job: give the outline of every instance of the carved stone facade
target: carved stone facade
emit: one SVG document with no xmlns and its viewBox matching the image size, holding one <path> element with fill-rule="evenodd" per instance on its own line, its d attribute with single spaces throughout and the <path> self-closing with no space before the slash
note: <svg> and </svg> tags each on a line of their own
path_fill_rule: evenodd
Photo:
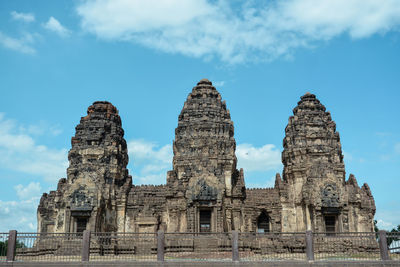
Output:
<svg viewBox="0 0 400 267">
<path fill-rule="evenodd" d="M 88 229 L 98 232 L 153 232 L 160 230 L 171 232 L 224 232 L 235 230 L 246 232 L 296 232 L 310 230 L 321 232 L 373 231 L 374 200 L 367 184 L 359 188 L 353 175 L 346 181 L 339 135 L 329 113 L 314 95 L 308 93 L 302 97 L 289 119 L 283 144 L 282 161 L 284 165 L 283 178 L 277 173 L 274 188 L 246 189 L 243 169 L 238 170 L 235 150 L 234 127 L 225 103 L 210 81 L 203 79 L 192 89 L 179 116 L 173 146 L 173 169 L 167 173 L 166 185 L 156 186 L 151 185 L 139 186 L 132 185 L 132 179 L 126 168 L 128 161 L 127 147 L 117 109 L 110 102 L 96 102 L 88 108 L 88 115 L 82 118 L 76 129 L 76 135 L 71 139 L 72 147 L 68 156 L 70 165 L 67 171 L 68 178 L 59 181 L 57 190 L 43 195 L 38 208 L 38 232 L 74 232 Z"/>
</svg>

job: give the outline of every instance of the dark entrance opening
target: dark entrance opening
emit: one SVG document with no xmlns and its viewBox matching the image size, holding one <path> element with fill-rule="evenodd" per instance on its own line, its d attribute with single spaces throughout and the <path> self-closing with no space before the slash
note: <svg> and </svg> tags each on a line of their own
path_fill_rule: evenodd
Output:
<svg viewBox="0 0 400 267">
<path fill-rule="evenodd" d="M 265 233 L 270 231 L 269 226 L 269 218 L 265 211 L 263 211 L 260 215 L 257 220 L 257 232 L 260 233 Z"/>
<path fill-rule="evenodd" d="M 200 232 L 211 232 L 211 210 L 200 210 Z"/>
<path fill-rule="evenodd" d="M 325 227 L 326 233 L 331 235 L 335 233 L 336 231 L 336 216 L 332 215 L 326 215 L 324 216 L 325 222 Z"/>
<path fill-rule="evenodd" d="M 85 229 L 86 231 L 87 222 L 87 218 L 76 218 L 76 232 L 78 232 L 79 233 L 84 231 Z"/>
</svg>

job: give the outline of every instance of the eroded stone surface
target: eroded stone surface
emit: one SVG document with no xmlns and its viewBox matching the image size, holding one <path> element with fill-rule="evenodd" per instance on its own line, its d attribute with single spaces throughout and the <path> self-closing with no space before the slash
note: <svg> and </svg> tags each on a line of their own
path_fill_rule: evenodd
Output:
<svg viewBox="0 0 400 267">
<path fill-rule="evenodd" d="M 126 168 L 128 161 L 127 147 L 117 109 L 108 102 L 96 102 L 88 108 L 88 115 L 82 118 L 76 129 L 76 135 L 71 139 L 72 147 L 68 156 L 70 164 L 67 170 L 67 178 L 60 179 L 57 190 L 43 195 L 38 208 L 38 227 L 40 232 L 76 232 L 83 220 L 87 219 L 86 228 L 95 231 L 152 232 L 159 230 L 170 232 L 200 232 L 209 217 L 209 230 L 215 232 L 238 230 L 244 232 L 266 231 L 287 232 L 311 230 L 322 232 L 329 230 L 340 231 L 373 231 L 374 201 L 369 187 L 365 183 L 360 189 L 353 174 L 345 182 L 345 170 L 339 135 L 330 114 L 313 94 L 308 93 L 303 96 L 296 106 L 285 130 L 282 158 L 284 169 L 282 178 L 277 174 L 274 188 L 246 189 L 243 170 L 237 170 L 236 165 L 234 129 L 229 112 L 219 93 L 209 80 L 203 79 L 195 86 L 185 102 L 179 117 L 173 144 L 173 169 L 167 173 L 166 185 L 154 186 L 150 185 L 134 186 Z"/>
<path fill-rule="evenodd" d="M 52 191 L 48 194 L 44 194 L 41 199 L 38 210 L 38 227 L 40 232 L 73 232 L 77 230 L 78 219 L 85 220 L 89 228 L 94 231 L 124 231 L 127 195 L 132 185 L 126 166 L 128 162 L 127 145 L 123 137 L 124 133 L 118 111 L 111 103 L 104 101 L 99 101 L 88 107 L 87 116 L 81 118 L 80 122 L 76 127 L 76 134 L 71 140 L 72 147 L 68 154 L 69 164 L 67 171 L 67 179 L 63 178 L 59 181 L 57 191 Z"/>
<path fill-rule="evenodd" d="M 375 212 L 375 205 L 368 186 L 359 188 L 354 176 L 350 175 L 349 181 L 345 182 L 345 169 L 339 134 L 336 130 L 336 123 L 332 120 L 331 115 L 313 94 L 308 93 L 303 96 L 296 106 L 285 130 L 286 134 L 283 142 L 284 150 L 282 154 L 282 161 L 284 165 L 283 180 L 280 191 L 282 206 L 282 229 L 286 231 L 302 231 L 306 229 L 324 232 L 326 216 L 332 216 L 336 219 L 335 226 L 337 231 L 373 231 L 373 216 Z"/>
</svg>

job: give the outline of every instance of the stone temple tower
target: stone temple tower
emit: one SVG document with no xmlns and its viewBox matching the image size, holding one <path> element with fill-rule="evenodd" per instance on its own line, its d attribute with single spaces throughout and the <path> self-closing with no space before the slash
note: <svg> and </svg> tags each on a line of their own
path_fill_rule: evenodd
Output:
<svg viewBox="0 0 400 267">
<path fill-rule="evenodd" d="M 86 229 L 96 232 L 155 232 L 162 230 L 169 232 L 228 232 L 234 230 L 245 232 L 302 232 L 309 229 L 318 232 L 373 232 L 374 200 L 367 184 L 359 187 L 353 174 L 347 181 L 339 135 L 330 114 L 315 96 L 308 93 L 302 97 L 295 108 L 286 128 L 283 143 L 282 161 L 284 166 L 283 179 L 277 174 L 274 188 L 258 188 L 246 189 L 243 170 L 237 170 L 236 146 L 233 123 L 228 109 L 220 94 L 208 79 L 203 79 L 197 83 L 188 96 L 179 115 L 173 145 L 173 169 L 166 174 L 166 185 L 132 185 L 132 179 L 127 170 L 128 159 L 127 146 L 117 109 L 110 103 L 105 101 L 95 102 L 88 109 L 87 116 L 82 117 L 71 140 L 72 146 L 68 156 L 67 178 L 60 179 L 56 190 L 42 196 L 38 209 L 38 232 L 81 232 Z"/>
<path fill-rule="evenodd" d="M 103 101 L 94 102 L 88 109 L 87 116 L 81 118 L 80 122 L 76 127 L 76 134 L 71 140 L 72 147 L 68 154 L 69 164 L 67 171 L 67 179 L 63 178 L 59 180 L 57 191 L 52 191 L 48 194 L 43 194 L 38 209 L 38 232 L 80 232 L 86 229 L 94 231 L 124 231 L 124 224 L 126 208 L 127 194 L 131 187 L 131 179 L 126 168 L 128 161 L 127 147 L 118 111 L 111 103 Z"/>
<path fill-rule="evenodd" d="M 282 215 L 282 230 L 288 232 L 310 230 L 325 232 L 373 231 L 373 216 L 375 212 L 375 205 L 369 187 L 365 183 L 360 189 L 353 174 L 346 183 L 345 178 L 345 169 L 339 134 L 336 130 L 336 125 L 330 114 L 313 94 L 308 93 L 303 96 L 296 106 L 285 130 L 286 134 L 283 142 L 284 150 L 282 154 L 282 161 L 284 165 L 283 178 L 283 183 L 277 182 L 281 189 Z"/>
<path fill-rule="evenodd" d="M 167 179 L 168 192 L 167 197 L 167 208 L 168 218 L 167 231 L 193 231 L 197 232 L 206 231 L 220 232 L 240 228 L 240 211 L 245 192 L 243 176 L 243 172 L 236 169 L 237 160 L 235 154 L 236 143 L 234 137 L 234 127 L 224 101 L 221 101 L 221 96 L 209 80 L 203 79 L 193 89 L 189 95 L 179 116 L 178 125 L 175 131 L 175 140 L 173 144 L 173 170 L 168 172 Z"/>
</svg>

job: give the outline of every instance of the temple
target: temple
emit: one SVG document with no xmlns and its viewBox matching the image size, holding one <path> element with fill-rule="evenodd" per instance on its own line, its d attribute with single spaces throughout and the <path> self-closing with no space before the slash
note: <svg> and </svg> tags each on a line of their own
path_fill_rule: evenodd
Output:
<svg viewBox="0 0 400 267">
<path fill-rule="evenodd" d="M 368 184 L 359 187 L 353 174 L 346 180 L 339 134 L 330 114 L 313 94 L 305 94 L 294 109 L 286 128 L 283 143 L 282 161 L 284 166 L 282 176 L 277 174 L 274 188 L 246 189 L 243 169 L 238 170 L 235 152 L 234 126 L 225 102 L 210 81 L 203 79 L 195 86 L 185 102 L 179 117 L 173 144 L 173 168 L 166 175 L 166 185 L 134 185 L 126 167 L 128 163 L 128 151 L 118 110 L 109 102 L 103 101 L 94 102 L 76 127 L 76 134 L 71 140 L 72 147 L 68 154 L 69 164 L 66 178 L 60 179 L 57 190 L 43 194 L 38 209 L 38 232 L 81 232 L 87 229 L 96 232 L 154 232 L 161 230 L 168 232 L 226 232 L 234 230 L 245 232 L 299 232 L 310 230 L 317 232 L 373 232 L 373 220 L 375 212 L 375 203 Z"/>
</svg>

